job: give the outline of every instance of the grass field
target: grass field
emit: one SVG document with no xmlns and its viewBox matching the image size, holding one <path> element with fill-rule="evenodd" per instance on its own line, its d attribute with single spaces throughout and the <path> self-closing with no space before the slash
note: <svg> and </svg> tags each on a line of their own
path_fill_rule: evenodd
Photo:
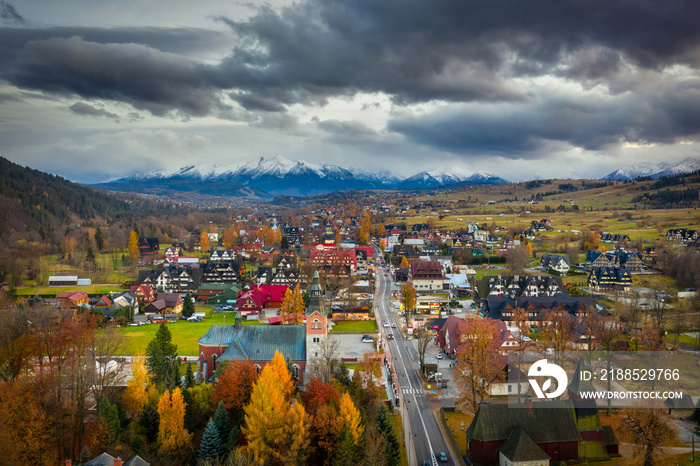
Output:
<svg viewBox="0 0 700 466">
<path fill-rule="evenodd" d="M 369 334 L 377 331 L 376 321 L 372 320 L 366 321 L 340 321 L 335 323 L 330 332 L 332 334 Z"/>
<path fill-rule="evenodd" d="M 206 319 L 201 322 L 178 321 L 173 323 L 166 324 L 172 335 L 172 342 L 177 345 L 179 355 L 188 356 L 196 356 L 198 352 L 197 340 L 203 336 L 212 325 L 234 324 L 235 312 L 212 313 L 209 308 L 196 308 L 197 312 L 209 311 Z M 121 348 L 120 355 L 129 356 L 134 355 L 140 350 L 144 352 L 149 342 L 155 337 L 159 324 L 150 324 L 141 326 L 120 328 L 123 335 L 125 340 Z M 243 321 L 243 325 L 255 325 L 258 321 Z"/>
</svg>

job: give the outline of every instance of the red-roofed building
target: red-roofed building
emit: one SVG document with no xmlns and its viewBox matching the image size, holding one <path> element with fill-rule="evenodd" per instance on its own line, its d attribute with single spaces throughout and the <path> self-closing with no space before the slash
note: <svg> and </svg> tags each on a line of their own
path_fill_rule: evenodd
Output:
<svg viewBox="0 0 700 466">
<path fill-rule="evenodd" d="M 93 305 L 97 308 L 103 309 L 109 307 L 112 303 L 112 301 L 108 296 L 104 295 Z"/>
<path fill-rule="evenodd" d="M 334 242 L 324 242 L 322 243 L 314 243 L 313 248 L 316 250 L 330 251 L 331 250 L 337 250 L 337 244 Z"/>
<path fill-rule="evenodd" d="M 62 292 L 57 295 L 57 300 L 60 307 L 66 308 L 75 309 L 82 304 L 87 305 L 88 303 L 88 295 L 83 292 L 73 292 L 69 291 L 67 292 Z"/>
<path fill-rule="evenodd" d="M 364 251 L 368 260 L 372 258 L 374 254 L 374 248 L 370 246 L 355 246 L 354 249 L 356 251 Z"/>
<path fill-rule="evenodd" d="M 263 308 L 263 292 L 258 290 L 254 291 L 250 291 L 243 293 L 237 302 L 239 310 L 242 316 L 253 315 L 259 314 Z"/>
<path fill-rule="evenodd" d="M 410 263 L 408 282 L 412 284 L 415 290 L 418 292 L 443 291 L 444 277 L 442 266 L 438 261 L 415 261 Z"/>
<path fill-rule="evenodd" d="M 155 294 L 153 288 L 149 285 L 142 285 L 138 286 L 130 286 L 130 293 L 134 295 L 141 303 L 141 301 L 146 304 L 150 303 L 155 300 Z"/>
<path fill-rule="evenodd" d="M 264 285 L 253 284 L 251 287 L 251 292 L 257 291 L 262 293 L 263 299 L 262 298 L 263 308 L 280 308 L 286 291 L 290 288 L 286 285 Z"/>
<path fill-rule="evenodd" d="M 351 250 L 312 250 L 310 253 L 310 264 L 317 268 L 325 267 L 344 266 L 350 267 L 351 272 L 357 270 L 357 260 L 355 252 Z"/>
</svg>

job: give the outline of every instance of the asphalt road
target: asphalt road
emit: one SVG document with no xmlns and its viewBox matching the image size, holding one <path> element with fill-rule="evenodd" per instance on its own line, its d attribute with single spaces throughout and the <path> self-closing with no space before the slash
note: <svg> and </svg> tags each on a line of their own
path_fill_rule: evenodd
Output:
<svg viewBox="0 0 700 466">
<path fill-rule="evenodd" d="M 382 328 L 384 338 L 387 333 L 394 333 L 395 339 L 387 342 L 399 388 L 398 392 L 399 406 L 404 419 L 404 429 L 408 455 L 408 464 L 421 466 L 426 459 L 431 465 L 446 464 L 460 465 L 459 461 L 453 461 L 454 455 L 436 420 L 436 416 L 428 404 L 426 388 L 418 373 L 418 354 L 413 344 L 404 340 L 400 330 L 400 321 L 402 317 L 398 317 L 392 304 L 392 291 L 393 281 L 385 273 L 386 267 L 378 267 L 377 272 L 378 288 L 375 293 L 375 311 L 383 322 L 395 323 L 398 328 Z M 439 452 L 445 452 L 448 457 L 447 463 L 438 463 Z"/>
</svg>

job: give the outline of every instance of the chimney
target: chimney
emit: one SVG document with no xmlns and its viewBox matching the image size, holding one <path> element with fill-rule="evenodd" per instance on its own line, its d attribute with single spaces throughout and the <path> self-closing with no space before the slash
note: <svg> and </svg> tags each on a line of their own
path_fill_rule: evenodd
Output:
<svg viewBox="0 0 700 466">
<path fill-rule="evenodd" d="M 114 466 L 122 466 L 123 464 L 123 460 L 119 457 L 117 457 L 114 461 Z"/>
<path fill-rule="evenodd" d="M 524 400 L 525 406 L 527 409 L 532 409 L 532 399 L 528 398 L 527 398 Z"/>
<path fill-rule="evenodd" d="M 66 459 L 65 464 L 65 466 L 72 466 L 72 460 L 70 459 Z"/>
</svg>

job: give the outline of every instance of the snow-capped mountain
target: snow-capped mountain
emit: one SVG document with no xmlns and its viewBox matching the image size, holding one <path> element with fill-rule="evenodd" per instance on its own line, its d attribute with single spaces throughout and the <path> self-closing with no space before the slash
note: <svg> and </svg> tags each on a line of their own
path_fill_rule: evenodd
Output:
<svg viewBox="0 0 700 466">
<path fill-rule="evenodd" d="M 691 158 L 687 158 L 678 162 L 641 162 L 634 165 L 623 167 L 601 178 L 601 180 L 633 180 L 639 177 L 644 177 L 648 176 L 655 179 L 665 176 L 675 175 L 689 173 L 700 169 L 700 160 Z"/>
<path fill-rule="evenodd" d="M 319 165 L 301 160 L 293 161 L 281 156 L 276 156 L 271 158 L 262 157 L 254 161 L 229 164 L 213 164 L 191 165 L 172 170 L 136 174 L 115 181 L 114 183 L 154 180 L 161 184 L 178 181 L 182 181 L 227 182 L 236 183 L 276 195 L 302 195 L 317 194 L 341 190 L 368 189 L 429 189 L 458 183 L 479 184 L 506 183 L 501 178 L 482 172 L 478 172 L 468 177 L 441 169 L 421 172 L 403 180 L 387 170 L 373 172 L 358 168 L 348 169 L 336 165 L 328 164 Z"/>
</svg>

